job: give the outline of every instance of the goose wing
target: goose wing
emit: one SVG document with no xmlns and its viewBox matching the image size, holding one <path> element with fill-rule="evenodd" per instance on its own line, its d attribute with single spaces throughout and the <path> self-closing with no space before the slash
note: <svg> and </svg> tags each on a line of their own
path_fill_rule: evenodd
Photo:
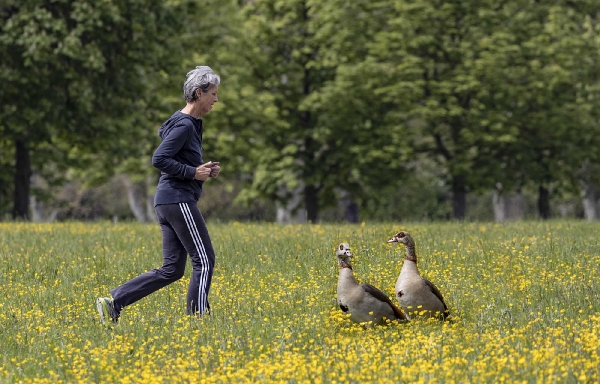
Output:
<svg viewBox="0 0 600 384">
<path fill-rule="evenodd" d="M 444 311 L 447 311 L 447 306 L 440 291 L 439 290 L 433 283 L 426 279 L 423 279 L 425 283 L 429 288 L 434 295 L 442 302 L 444 309 Z"/>
<path fill-rule="evenodd" d="M 399 308 L 394 305 L 386 294 L 374 286 L 370 284 L 361 284 L 361 286 L 366 293 L 383 302 L 387 303 L 392 309 L 396 317 L 397 318 L 402 320 L 406 319 L 405 315 L 401 312 Z"/>
</svg>

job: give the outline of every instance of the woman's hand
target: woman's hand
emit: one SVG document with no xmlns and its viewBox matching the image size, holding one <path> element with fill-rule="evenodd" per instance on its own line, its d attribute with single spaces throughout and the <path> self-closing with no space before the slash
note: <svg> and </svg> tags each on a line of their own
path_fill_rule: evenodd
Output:
<svg viewBox="0 0 600 384">
<path fill-rule="evenodd" d="M 212 166 L 211 167 L 211 171 L 209 176 L 212 178 L 216 178 L 219 175 L 220 171 L 220 167 L 219 162 L 214 162 Z"/>
<path fill-rule="evenodd" d="M 210 176 L 211 172 L 212 162 L 208 162 L 201 165 L 196 168 L 196 172 L 194 178 L 194 179 L 204 181 Z"/>
<path fill-rule="evenodd" d="M 201 165 L 196 168 L 196 173 L 194 179 L 204 181 L 209 177 L 216 178 L 220 172 L 219 162 L 214 162 L 210 161 Z"/>
</svg>

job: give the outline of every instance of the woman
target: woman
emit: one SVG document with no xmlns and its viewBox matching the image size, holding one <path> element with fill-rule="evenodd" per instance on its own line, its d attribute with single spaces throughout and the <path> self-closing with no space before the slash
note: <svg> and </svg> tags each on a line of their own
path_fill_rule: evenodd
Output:
<svg viewBox="0 0 600 384">
<path fill-rule="evenodd" d="M 183 89 L 186 106 L 172 115 L 161 127 L 158 132 L 163 141 L 156 150 L 152 158 L 152 164 L 162 172 L 155 196 L 155 209 L 162 232 L 163 252 L 163 267 L 149 271 L 110 291 L 112 297 L 99 297 L 96 302 L 101 321 L 105 323 L 107 319 L 117 322 L 123 308 L 145 297 L 159 289 L 183 277 L 186 263 L 186 254 L 190 255 L 193 270 L 187 295 L 187 314 L 200 316 L 210 311 L 208 297 L 215 260 L 214 252 L 205 222 L 197 206 L 197 202 L 201 195 L 203 182 L 209 177 L 216 178 L 221 170 L 218 162 L 204 162 L 202 156 L 202 116 L 209 112 L 218 100 L 218 87 L 221 78 L 207 66 L 199 66 L 188 73 Z"/>
</svg>

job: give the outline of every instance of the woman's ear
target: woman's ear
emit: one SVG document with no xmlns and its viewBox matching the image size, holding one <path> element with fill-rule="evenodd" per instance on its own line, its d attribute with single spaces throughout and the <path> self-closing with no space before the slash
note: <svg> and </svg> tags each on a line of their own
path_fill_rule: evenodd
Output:
<svg viewBox="0 0 600 384">
<path fill-rule="evenodd" d="M 200 99 L 202 92 L 200 88 L 199 87 L 196 91 L 197 99 Z"/>
</svg>

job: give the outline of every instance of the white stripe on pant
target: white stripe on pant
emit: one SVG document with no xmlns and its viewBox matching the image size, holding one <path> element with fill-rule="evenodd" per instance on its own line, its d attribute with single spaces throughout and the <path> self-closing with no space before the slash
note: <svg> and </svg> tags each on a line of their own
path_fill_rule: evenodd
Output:
<svg viewBox="0 0 600 384">
<path fill-rule="evenodd" d="M 202 260 L 204 266 L 208 266 L 209 264 L 207 255 L 199 233 L 191 213 L 187 204 L 181 203 L 179 205 L 186 222 L 188 229 L 196 247 L 196 249 Z M 202 267 L 200 275 L 200 280 L 198 288 L 198 304 L 199 314 L 201 315 L 208 311 L 207 295 L 205 289 L 208 276 L 208 268 Z"/>
</svg>

